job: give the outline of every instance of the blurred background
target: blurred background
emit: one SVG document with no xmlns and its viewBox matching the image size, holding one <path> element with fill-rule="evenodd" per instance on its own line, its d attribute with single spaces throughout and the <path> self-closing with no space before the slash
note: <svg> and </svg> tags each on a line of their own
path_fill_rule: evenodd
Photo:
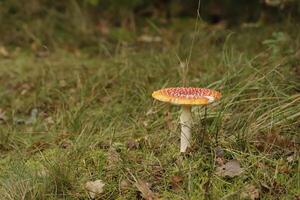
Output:
<svg viewBox="0 0 300 200">
<path fill-rule="evenodd" d="M 255 25 L 261 25 L 267 23 L 277 23 L 287 19 L 296 22 L 300 19 L 300 1 L 294 0 L 202 0 L 200 7 L 197 0 L 192 0 L 188 1 L 180 0 L 73 0 L 60 1 L 42 0 L 27 0 L 26 2 L 17 0 L 0 0 L 0 18 L 1 22 L 0 31 L 1 36 L 0 43 L 4 45 L 30 46 L 34 49 L 41 45 L 53 46 L 61 44 L 77 45 L 82 46 L 95 44 L 100 38 L 110 42 L 129 41 L 144 31 L 146 26 L 169 26 L 177 18 L 189 18 L 196 19 L 198 6 L 202 21 L 203 20 L 209 24 L 218 24 L 223 28 L 230 28 L 238 26 L 242 26 L 248 23 L 255 23 Z"/>
<path fill-rule="evenodd" d="M 300 199 L 300 51 L 300 0 L 73 0 L 0 0 L 0 199 L 21 200 L 93 199 L 87 186 L 98 182 L 99 199 L 174 199 L 295 199 Z M 180 137 L 179 108 L 153 100 L 152 92 L 162 88 L 175 86 L 205 87 L 221 91 L 222 100 L 208 107 L 194 107 L 193 112 L 194 119 L 192 148 L 187 156 L 179 156 Z"/>
</svg>

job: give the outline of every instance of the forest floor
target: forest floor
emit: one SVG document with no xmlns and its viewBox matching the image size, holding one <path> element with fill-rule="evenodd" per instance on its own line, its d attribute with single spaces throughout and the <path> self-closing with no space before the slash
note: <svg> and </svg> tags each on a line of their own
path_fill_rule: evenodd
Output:
<svg viewBox="0 0 300 200">
<path fill-rule="evenodd" d="M 92 49 L 59 48 L 50 50 L 41 49 L 37 50 L 8 47 L 1 47 L 0 76 L 0 199 L 89 199 L 91 181 L 101 180 L 104 186 L 97 181 L 93 186 L 100 192 L 94 196 L 103 199 L 257 199 L 300 199 L 300 154 L 300 26 L 290 23 L 255 27 L 243 27 L 227 30 L 221 27 L 204 25 L 199 23 L 194 30 L 194 22 L 189 27 L 179 20 L 177 24 L 166 28 L 155 27 L 153 31 L 128 42 L 121 42 L 113 46 L 100 42 Z M 184 79 L 188 86 L 212 88 L 221 92 L 222 97 L 220 101 L 207 107 L 207 117 L 204 117 L 204 107 L 193 107 L 194 125 L 192 147 L 186 155 L 181 155 L 179 151 L 180 135 L 179 119 L 180 107 L 156 101 L 151 96 L 151 92 L 165 87 L 182 86 Z"/>
</svg>

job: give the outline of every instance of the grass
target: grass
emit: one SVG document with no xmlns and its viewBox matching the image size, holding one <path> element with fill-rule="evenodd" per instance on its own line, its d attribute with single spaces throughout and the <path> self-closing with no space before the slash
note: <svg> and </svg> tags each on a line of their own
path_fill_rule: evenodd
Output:
<svg viewBox="0 0 300 200">
<path fill-rule="evenodd" d="M 139 42 L 121 43 L 116 46 L 106 44 L 95 50 L 81 49 L 75 54 L 66 50 L 56 49 L 46 57 L 38 57 L 30 50 L 22 49 L 18 51 L 10 48 L 11 58 L 0 59 L 0 108 L 6 112 L 6 118 L 0 125 L 0 183 L 1 199 L 89 199 L 84 187 L 87 181 L 101 179 L 106 184 L 101 199 L 137 199 L 142 198 L 135 184 L 135 180 L 143 180 L 150 184 L 150 189 L 164 199 L 239 199 L 247 186 L 252 185 L 258 189 L 261 199 L 297 199 L 300 195 L 300 174 L 299 143 L 300 117 L 299 70 L 300 58 L 298 49 L 300 45 L 299 27 L 292 24 L 277 25 L 254 28 L 241 28 L 234 30 L 215 30 L 211 27 L 200 24 L 196 36 L 192 27 L 177 26 L 159 30 L 164 42 L 144 44 Z M 208 107 L 207 119 L 204 120 L 204 108 L 194 107 L 193 148 L 188 156 L 179 155 L 179 129 L 178 122 L 179 108 L 155 101 L 150 96 L 154 90 L 170 86 L 181 86 L 185 72 L 189 86 L 206 87 L 213 88 L 222 92 L 222 101 Z M 224 160 L 237 159 L 244 171 L 240 176 L 232 178 L 216 176 L 215 171 L 217 166 L 215 149 L 218 146 L 224 151 Z M 182 69 L 182 64 L 190 54 L 191 41 L 194 41 L 188 71 Z M 32 109 L 38 109 L 38 114 L 34 123 L 20 123 L 29 120 Z M 203 131 L 207 133 L 201 141 Z M 206 130 L 202 129 L 205 120 Z"/>
</svg>

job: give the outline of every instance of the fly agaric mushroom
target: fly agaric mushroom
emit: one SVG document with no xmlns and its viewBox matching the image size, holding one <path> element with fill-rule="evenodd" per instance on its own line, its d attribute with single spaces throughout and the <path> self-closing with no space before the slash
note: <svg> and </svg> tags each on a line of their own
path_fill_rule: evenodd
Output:
<svg viewBox="0 0 300 200">
<path fill-rule="evenodd" d="M 152 97 L 160 101 L 182 106 L 182 110 L 180 118 L 181 126 L 181 139 L 180 152 L 186 152 L 187 148 L 190 147 L 191 133 L 192 120 L 191 107 L 198 105 L 206 105 L 215 101 L 216 100 L 220 99 L 221 95 L 219 92 L 212 90 L 204 88 L 182 87 L 177 87 L 173 88 L 167 88 L 152 92 Z"/>
</svg>

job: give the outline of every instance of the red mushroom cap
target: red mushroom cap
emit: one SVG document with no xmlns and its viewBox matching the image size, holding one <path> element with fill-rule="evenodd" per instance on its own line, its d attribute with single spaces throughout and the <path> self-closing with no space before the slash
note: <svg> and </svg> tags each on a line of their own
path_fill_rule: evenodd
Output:
<svg viewBox="0 0 300 200">
<path fill-rule="evenodd" d="M 152 93 L 152 97 L 158 100 L 165 102 L 169 102 L 173 104 L 180 105 L 205 105 L 213 102 L 216 100 L 220 99 L 221 95 L 218 91 L 213 90 L 205 88 L 185 87 L 175 87 L 173 88 L 166 88 L 156 91 Z"/>
</svg>

